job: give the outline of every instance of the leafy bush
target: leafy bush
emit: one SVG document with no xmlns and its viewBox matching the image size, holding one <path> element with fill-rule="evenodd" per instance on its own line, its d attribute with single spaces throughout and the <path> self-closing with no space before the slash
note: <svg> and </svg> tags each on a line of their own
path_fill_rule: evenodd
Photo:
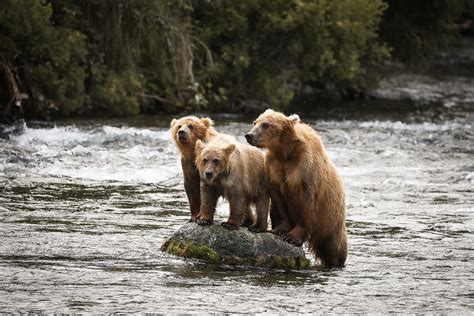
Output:
<svg viewBox="0 0 474 316">
<path fill-rule="evenodd" d="M 134 72 L 128 72 L 117 74 L 114 72 L 108 72 L 101 82 L 94 90 L 92 96 L 95 101 L 97 109 L 102 113 L 108 114 L 110 116 L 120 116 L 135 115 L 139 113 L 140 105 L 137 92 L 141 90 L 141 81 Z"/>
<path fill-rule="evenodd" d="M 369 67 L 388 56 L 388 48 L 378 42 L 378 26 L 385 6 L 382 1 L 364 0 L 315 1 L 285 0 L 266 1 L 252 0 L 242 1 L 193 1 L 194 35 L 207 45 L 208 49 L 213 53 L 213 63 L 199 71 L 199 78 L 213 82 L 214 92 L 221 88 L 228 92 L 227 97 L 234 102 L 244 99 L 256 99 L 275 105 L 286 106 L 305 84 L 326 83 L 333 83 L 342 88 L 347 85 L 360 85 L 363 89 L 373 83 Z"/>
<path fill-rule="evenodd" d="M 53 109 L 65 115 L 79 111 L 88 99 L 84 92 L 84 85 L 85 73 L 83 66 L 86 54 L 84 43 L 84 36 L 76 30 L 56 26 L 51 23 L 52 9 L 50 5 L 38 0 L 3 0 L 0 4 L 0 62 L 5 71 L 11 71 L 15 73 L 16 83 L 28 96 L 25 105 L 25 111 L 33 113 L 37 115 L 44 114 Z"/>
<path fill-rule="evenodd" d="M 385 13 L 383 21 L 381 25 L 381 32 L 384 40 L 388 42 L 393 48 L 393 56 L 397 59 L 406 63 L 411 66 L 419 66 L 424 64 L 429 61 L 436 51 L 450 42 L 456 33 L 453 23 L 456 19 L 460 17 L 464 10 L 469 10 L 469 0 L 419 0 L 415 1 L 405 0 L 385 0 L 388 4 L 388 9 Z"/>
<path fill-rule="evenodd" d="M 283 108 L 309 87 L 313 91 L 357 89 L 363 91 L 377 83 L 377 65 L 389 56 L 390 48 L 379 39 L 379 33 L 394 48 L 393 53 L 398 59 L 410 63 L 428 58 L 431 52 L 453 33 L 452 23 L 461 13 L 472 9 L 466 0 L 316 0 L 228 0 L 83 0 L 2 0 L 0 4 L 0 108 L 5 116 L 14 112 L 12 100 L 23 104 L 24 115 L 31 117 L 55 113 L 61 115 L 74 115 L 100 112 L 110 115 L 133 115 L 139 113 L 207 111 L 241 111 L 243 104 L 268 104 Z"/>
</svg>

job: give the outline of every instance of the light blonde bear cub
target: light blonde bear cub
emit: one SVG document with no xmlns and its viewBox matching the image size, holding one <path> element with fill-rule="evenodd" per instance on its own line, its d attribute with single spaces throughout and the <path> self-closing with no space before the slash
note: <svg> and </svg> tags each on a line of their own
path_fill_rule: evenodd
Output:
<svg viewBox="0 0 474 316">
<path fill-rule="evenodd" d="M 254 147 L 236 142 L 232 142 L 217 136 L 206 144 L 200 141 L 196 141 L 196 163 L 201 179 L 201 212 L 197 223 L 201 225 L 209 225 L 213 223 L 213 218 L 217 201 L 220 195 L 229 201 L 230 209 L 230 215 L 227 221 L 221 225 L 228 229 L 238 229 L 252 214 L 250 207 L 253 203 L 256 207 L 257 222 L 248 229 L 255 231 L 262 232 L 267 230 L 267 222 L 269 203 L 268 187 L 266 178 L 263 153 Z"/>
</svg>

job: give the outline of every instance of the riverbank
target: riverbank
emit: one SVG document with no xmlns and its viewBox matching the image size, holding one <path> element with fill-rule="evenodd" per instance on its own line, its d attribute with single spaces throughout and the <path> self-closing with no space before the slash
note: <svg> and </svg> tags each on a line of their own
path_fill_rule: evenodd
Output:
<svg viewBox="0 0 474 316">
<path fill-rule="evenodd" d="M 424 69 L 418 72 L 411 71 L 400 64 L 391 63 L 384 71 L 390 74 L 380 82 L 380 86 L 369 94 L 371 98 L 380 100 L 403 101 L 409 101 L 418 104 L 442 104 L 447 107 L 451 107 L 464 104 L 469 104 L 474 105 L 474 37 L 462 37 L 456 41 L 453 45 L 436 55 L 432 62 Z"/>
</svg>

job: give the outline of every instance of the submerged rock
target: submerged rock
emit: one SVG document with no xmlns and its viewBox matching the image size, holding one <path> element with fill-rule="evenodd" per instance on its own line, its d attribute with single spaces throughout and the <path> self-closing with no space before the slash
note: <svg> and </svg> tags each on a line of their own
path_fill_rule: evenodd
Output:
<svg viewBox="0 0 474 316">
<path fill-rule="evenodd" d="M 271 268 L 286 269 L 305 269 L 309 267 L 310 262 L 305 256 L 303 249 L 292 245 L 283 241 L 277 236 L 270 233 L 254 233 L 243 227 L 238 230 L 228 230 L 219 225 L 205 226 L 200 226 L 194 223 L 188 223 L 175 232 L 161 247 L 161 251 L 188 258 L 194 258 L 217 264 L 246 265 Z"/>
</svg>

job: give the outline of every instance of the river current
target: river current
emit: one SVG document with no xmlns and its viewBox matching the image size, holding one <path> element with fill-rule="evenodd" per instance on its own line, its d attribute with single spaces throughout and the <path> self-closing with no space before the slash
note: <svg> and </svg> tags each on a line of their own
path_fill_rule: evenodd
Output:
<svg viewBox="0 0 474 316">
<path fill-rule="evenodd" d="M 47 123 L 30 122 L 16 131 L 5 129 L 0 142 L 0 312 L 137 312 L 276 313 L 299 312 L 313 313 L 420 312 L 456 312 L 472 313 L 474 309 L 474 137 L 473 111 L 444 108 L 432 116 L 422 113 L 332 117 L 301 117 L 319 132 L 331 157 L 338 168 L 346 188 L 349 252 L 346 267 L 329 270 L 316 266 L 308 271 L 272 271 L 245 267 L 215 266 L 162 253 L 159 246 L 189 218 L 178 154 L 169 132 L 170 117 L 151 117 L 126 120 L 82 120 Z M 216 130 L 237 136 L 242 142 L 254 118 L 216 116 Z M 217 212 L 217 222 L 224 220 L 228 214 L 228 203 L 220 200 Z"/>
</svg>

